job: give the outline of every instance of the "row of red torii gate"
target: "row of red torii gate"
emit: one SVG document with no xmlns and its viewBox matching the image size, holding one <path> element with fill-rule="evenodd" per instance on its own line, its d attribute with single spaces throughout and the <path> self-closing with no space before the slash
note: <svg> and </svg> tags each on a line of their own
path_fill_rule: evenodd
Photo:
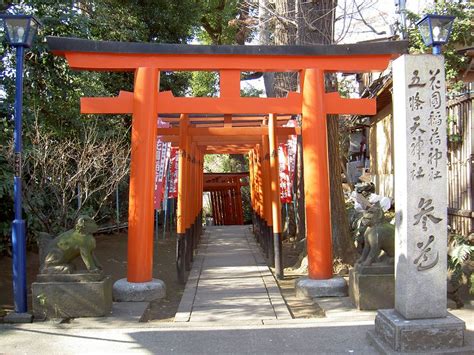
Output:
<svg viewBox="0 0 474 355">
<path fill-rule="evenodd" d="M 133 71 L 135 75 L 134 92 L 121 91 L 117 97 L 81 98 L 81 112 L 89 114 L 132 114 L 130 190 L 129 195 L 128 265 L 127 280 L 133 283 L 152 281 L 154 210 L 153 201 L 156 147 L 157 134 L 180 149 L 177 211 L 177 267 L 179 280 L 184 281 L 185 270 L 189 270 L 202 228 L 202 196 L 204 189 L 203 161 L 206 154 L 248 154 L 251 205 L 254 216 L 254 230 L 260 243 L 274 262 L 277 277 L 283 277 L 281 246 L 281 234 L 282 230 L 278 165 L 278 140 L 297 134 L 302 134 L 308 262 L 308 276 L 312 279 L 328 279 L 332 277 L 331 214 L 330 208 L 326 119 L 328 114 L 357 114 L 372 115 L 376 113 L 375 99 L 355 99 L 341 98 L 337 92 L 325 92 L 325 78 L 328 73 L 351 73 L 385 71 L 391 60 L 406 52 L 407 43 L 403 41 L 353 44 L 349 45 L 275 46 L 215 46 L 93 41 L 70 38 L 47 37 L 48 45 L 53 53 L 64 57 L 72 69 L 103 71 Z M 218 71 L 220 79 L 219 97 L 174 97 L 172 93 L 159 90 L 160 71 Z M 241 72 L 297 72 L 299 76 L 299 91 L 288 93 L 286 98 L 257 98 L 241 97 L 240 88 Z M 160 114 L 166 116 L 177 115 L 169 128 L 157 128 L 157 118 Z M 293 115 L 302 115 L 302 127 L 283 127 Z"/>
<path fill-rule="evenodd" d="M 212 220 L 213 224 L 218 225 L 240 225 L 244 224 L 244 217 L 241 187 L 249 185 L 247 181 L 248 176 L 248 172 L 241 172 L 239 173 L 228 173 L 224 174 L 208 173 L 204 174 L 204 192 L 208 192 L 208 193 L 212 216 Z M 206 216 L 207 219 L 211 216 Z"/>
</svg>

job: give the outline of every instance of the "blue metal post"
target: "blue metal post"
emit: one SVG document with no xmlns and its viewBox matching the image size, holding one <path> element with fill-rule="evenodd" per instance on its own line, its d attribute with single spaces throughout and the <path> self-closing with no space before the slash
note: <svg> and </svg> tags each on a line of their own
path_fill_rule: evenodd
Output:
<svg viewBox="0 0 474 355">
<path fill-rule="evenodd" d="M 13 268 L 13 279 L 14 305 L 16 313 L 27 313 L 27 307 L 26 267 L 26 239 L 25 222 L 22 218 L 22 122 L 23 90 L 23 70 L 24 50 L 24 46 L 16 46 L 16 85 L 15 106 L 14 129 L 14 152 L 15 156 L 14 163 L 14 209 L 15 217 L 12 227 Z"/>
<path fill-rule="evenodd" d="M 440 55 L 441 53 L 441 45 L 433 45 L 433 48 L 432 53 L 435 55 Z"/>
</svg>

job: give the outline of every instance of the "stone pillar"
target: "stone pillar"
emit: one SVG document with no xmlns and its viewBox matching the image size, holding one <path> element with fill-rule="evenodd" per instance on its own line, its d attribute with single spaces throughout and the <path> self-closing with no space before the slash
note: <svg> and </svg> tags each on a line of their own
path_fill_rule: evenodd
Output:
<svg viewBox="0 0 474 355">
<path fill-rule="evenodd" d="M 446 157 L 447 153 L 445 86 L 443 56 L 421 55 L 419 56 L 404 56 L 394 62 L 394 99 L 395 174 L 396 244 L 395 267 L 396 282 L 395 309 L 407 319 L 434 318 L 446 316 L 447 285 L 446 281 L 447 259 L 447 173 Z"/>
<path fill-rule="evenodd" d="M 379 310 L 375 322 L 375 335 L 371 335 L 379 347 L 399 351 L 434 351 L 463 346 L 464 322 L 447 313 L 447 281 L 446 277 L 447 265 L 447 146 L 444 60 L 442 56 L 428 55 L 404 55 L 393 62 L 393 91 L 395 166 L 395 205 L 396 215 L 395 256 L 395 310 Z"/>
</svg>

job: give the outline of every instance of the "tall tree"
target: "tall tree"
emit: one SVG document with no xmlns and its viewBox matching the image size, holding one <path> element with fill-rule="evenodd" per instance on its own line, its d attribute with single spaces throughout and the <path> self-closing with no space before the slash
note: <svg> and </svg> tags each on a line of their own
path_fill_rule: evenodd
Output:
<svg viewBox="0 0 474 355">
<path fill-rule="evenodd" d="M 274 9 L 275 27 L 275 44 L 330 44 L 334 42 L 334 25 L 337 0 L 306 1 L 296 0 L 276 0 Z M 351 263 L 355 261 L 356 253 L 350 232 L 346 214 L 342 186 L 339 152 L 339 133 L 338 116 L 331 115 L 327 117 L 329 160 L 329 168 L 331 192 L 331 220 L 333 240 L 333 256 L 345 263 Z M 289 75 L 284 75 L 279 78 L 275 77 L 275 90 L 278 95 L 284 95 L 285 91 L 294 90 L 296 86 L 296 78 Z M 334 78 L 328 77 L 326 81 L 326 91 L 333 91 L 337 89 Z M 298 171 L 296 179 L 302 180 L 302 171 Z M 297 197 L 302 198 L 303 193 L 300 189 Z M 296 185 L 301 189 L 302 182 Z M 298 213 L 302 213 L 301 208 Z"/>
<path fill-rule="evenodd" d="M 350 231 L 347 215 L 342 187 L 341 168 L 340 160 L 339 143 L 340 135 L 339 130 L 338 115 L 328 115 L 327 120 L 328 149 L 329 165 L 331 210 L 331 220 L 333 247 L 333 257 L 339 259 L 345 263 L 353 264 L 356 258 L 356 252 Z M 309 2 L 297 0 L 297 22 L 298 26 L 297 35 L 299 44 L 330 44 L 334 43 L 334 25 L 337 0 L 322 0 Z M 326 91 L 337 91 L 337 83 L 334 75 L 327 75 L 326 82 Z"/>
<path fill-rule="evenodd" d="M 295 1 L 283 0 L 276 0 L 275 2 L 274 21 L 275 19 L 274 43 L 276 45 L 295 45 L 297 40 L 296 33 L 297 29 L 295 20 Z M 274 88 L 275 96 L 280 97 L 285 97 L 289 91 L 294 91 L 297 89 L 298 81 L 296 72 L 292 73 L 275 73 Z"/>
</svg>

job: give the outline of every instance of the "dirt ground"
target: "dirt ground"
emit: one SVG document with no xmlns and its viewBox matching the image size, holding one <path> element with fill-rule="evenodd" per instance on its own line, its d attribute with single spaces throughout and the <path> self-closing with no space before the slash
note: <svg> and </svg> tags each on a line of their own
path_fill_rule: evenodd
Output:
<svg viewBox="0 0 474 355">
<path fill-rule="evenodd" d="M 172 236 L 164 240 L 160 238 L 155 244 L 153 277 L 160 279 L 165 282 L 167 289 L 167 297 L 157 302 L 152 303 L 146 313 L 147 320 L 168 321 L 172 321 L 180 302 L 182 294 L 184 290 L 184 285 L 179 284 L 176 277 L 175 258 L 175 240 Z M 127 235 L 126 230 L 119 233 L 96 235 L 97 246 L 96 249 L 96 255 L 102 265 L 105 275 L 110 275 L 113 282 L 121 278 L 126 277 L 127 263 Z M 12 258 L 4 256 L 0 258 L 0 318 L 13 309 L 12 270 Z M 39 260 L 37 252 L 33 251 L 27 251 L 27 267 L 28 299 L 29 307 L 31 307 L 31 283 L 35 281 L 39 266 Z M 78 269 L 84 268 L 80 260 L 78 263 Z"/>
</svg>

